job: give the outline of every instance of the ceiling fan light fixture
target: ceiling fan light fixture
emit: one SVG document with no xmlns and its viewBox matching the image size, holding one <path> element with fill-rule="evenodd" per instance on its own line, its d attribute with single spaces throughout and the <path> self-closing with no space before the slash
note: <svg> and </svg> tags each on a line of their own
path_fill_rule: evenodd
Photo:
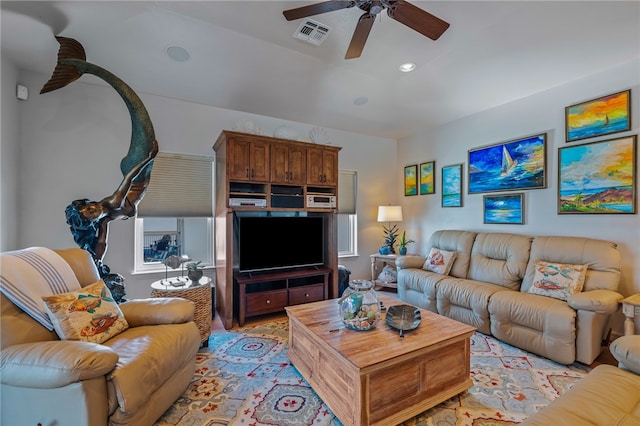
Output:
<svg viewBox="0 0 640 426">
<path fill-rule="evenodd" d="M 404 63 L 399 66 L 399 70 L 406 73 L 414 70 L 416 66 L 414 63 L 408 62 L 409 63 Z"/>
</svg>

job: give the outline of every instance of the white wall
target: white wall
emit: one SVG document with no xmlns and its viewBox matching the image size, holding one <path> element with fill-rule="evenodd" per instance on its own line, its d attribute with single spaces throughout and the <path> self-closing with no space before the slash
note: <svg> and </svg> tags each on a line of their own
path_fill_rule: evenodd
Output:
<svg viewBox="0 0 640 426">
<path fill-rule="evenodd" d="M 0 143 L 0 251 L 14 250 L 18 246 L 18 234 L 16 225 L 18 214 L 18 173 L 19 167 L 18 163 L 19 147 L 19 105 L 20 101 L 16 98 L 16 84 L 18 80 L 18 72 L 14 64 L 3 55 L 0 60 L 1 68 L 1 104 L 0 108 L 2 116 L 1 136 Z"/>
<path fill-rule="evenodd" d="M 38 245 L 55 248 L 76 247 L 65 220 L 64 209 L 72 200 L 83 198 L 98 200 L 112 193 L 122 180 L 118 162 L 126 155 L 130 140 L 130 119 L 124 103 L 114 90 L 89 74 L 65 88 L 42 95 L 37 94 L 49 76 L 25 72 L 13 78 L 21 78 L 32 94 L 29 100 L 21 105 L 19 136 L 21 151 L 19 165 L 19 191 L 25 195 L 19 204 L 20 218 L 15 222 L 18 232 L 16 248 Z M 339 168 L 358 170 L 360 225 L 360 248 L 364 256 L 345 261 L 357 276 L 368 277 L 369 256 L 380 244 L 375 214 L 376 205 L 393 201 L 396 157 L 396 141 L 327 129 L 332 144 L 343 147 L 339 157 Z M 277 127 L 285 124 L 298 130 L 301 140 L 308 140 L 307 133 L 314 125 L 292 122 L 138 93 L 150 114 L 161 151 L 213 156 L 212 146 L 223 129 L 232 129 L 240 118 L 250 118 L 270 136 Z M 128 297 L 148 297 L 150 282 L 162 278 L 164 274 L 132 275 L 134 221 L 111 221 L 105 262 L 112 270 L 125 276 Z M 2 90 L 15 86 L 15 82 L 5 80 L 3 72 Z M 6 116 L 2 111 L 3 133 Z"/>
<path fill-rule="evenodd" d="M 622 255 L 622 271 L 621 294 L 628 295 L 640 292 L 640 214 L 600 215 L 557 215 L 557 149 L 566 145 L 564 117 L 565 107 L 583 101 L 630 88 L 632 89 L 632 131 L 593 139 L 602 140 L 638 133 L 640 96 L 640 65 L 636 61 L 600 74 L 591 76 L 506 105 L 471 116 L 399 141 L 398 148 L 397 192 L 402 192 L 402 170 L 405 165 L 436 160 L 436 194 L 401 198 L 406 218 L 403 224 L 408 230 L 408 236 L 418 241 L 412 248 L 424 254 L 429 236 L 438 229 L 460 229 L 482 231 L 522 233 L 532 235 L 558 235 L 581 236 L 604 239 L 617 243 Z M 469 149 L 543 132 L 547 132 L 547 188 L 525 191 L 525 225 L 483 225 L 483 194 L 467 195 L 467 157 Z M 441 167 L 461 162 L 465 164 L 462 208 L 441 208 Z M 588 140 L 570 143 L 577 145 Z"/>
</svg>

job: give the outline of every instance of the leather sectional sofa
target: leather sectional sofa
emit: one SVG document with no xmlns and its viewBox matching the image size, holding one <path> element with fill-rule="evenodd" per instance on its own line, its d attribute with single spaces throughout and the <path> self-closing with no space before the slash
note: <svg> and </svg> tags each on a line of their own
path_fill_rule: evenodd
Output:
<svg viewBox="0 0 640 426">
<path fill-rule="evenodd" d="M 199 330 L 193 320 L 195 305 L 190 301 L 178 298 L 165 298 L 132 300 L 119 305 L 128 323 L 128 328 L 102 343 L 59 339 L 55 331 L 50 331 L 14 304 L 5 294 L 1 294 L 1 348 L 0 389 L 2 410 L 0 423 L 4 425 L 77 425 L 94 426 L 115 425 L 152 425 L 186 389 L 192 378 L 200 342 Z M 54 251 L 68 263 L 82 289 L 100 279 L 89 253 L 77 248 Z"/>
<path fill-rule="evenodd" d="M 487 233 L 456 230 L 439 230 L 431 236 L 428 247 L 456 253 L 448 275 L 424 270 L 425 257 L 415 255 L 401 256 L 396 260 L 399 299 L 474 326 L 478 331 L 495 337 L 507 343 L 563 364 L 569 364 L 575 361 L 590 365 L 601 352 L 602 342 L 609 330 L 610 316 L 617 311 L 623 296 L 617 292 L 620 279 L 620 254 L 615 243 L 590 238 L 555 236 L 532 236 L 504 233 Z M 582 291 L 569 295 L 566 300 L 531 293 L 538 261 L 587 266 Z"/>
<path fill-rule="evenodd" d="M 640 335 L 632 335 L 618 338 L 611 343 L 610 348 L 612 354 L 618 362 L 618 367 L 607 365 L 600 365 L 594 368 L 586 377 L 582 379 L 570 390 L 555 400 L 521 424 L 523 426 L 541 426 L 556 425 L 589 426 L 597 425 L 608 426 L 635 426 L 640 425 Z"/>
</svg>

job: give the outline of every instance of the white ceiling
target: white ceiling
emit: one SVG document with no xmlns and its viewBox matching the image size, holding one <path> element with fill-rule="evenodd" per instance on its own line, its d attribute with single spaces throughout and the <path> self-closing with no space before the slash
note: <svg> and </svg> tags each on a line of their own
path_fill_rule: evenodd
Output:
<svg viewBox="0 0 640 426">
<path fill-rule="evenodd" d="M 377 18 L 360 59 L 343 59 L 361 10 L 354 7 L 311 17 L 333 29 L 319 48 L 291 37 L 301 21 L 286 22 L 281 11 L 315 2 L 309 1 L 261 1 L 101 1 L 1 2 L 1 51 L 21 68 L 50 75 L 54 69 L 58 47 L 53 34 L 75 38 L 84 45 L 88 60 L 114 73 L 140 93 L 147 93 L 240 111 L 389 138 L 399 138 L 578 79 L 630 61 L 640 61 L 640 1 L 410 1 L 451 24 L 440 40 L 432 41 L 382 13 Z M 187 49 L 191 56 L 187 62 L 177 63 L 164 54 L 168 45 L 178 45 Z M 409 61 L 416 63 L 416 70 L 408 74 L 398 71 L 399 64 Z M 369 101 L 360 107 L 353 102 L 357 97 L 367 97 Z M 31 88 L 33 95 L 41 88 Z"/>
</svg>

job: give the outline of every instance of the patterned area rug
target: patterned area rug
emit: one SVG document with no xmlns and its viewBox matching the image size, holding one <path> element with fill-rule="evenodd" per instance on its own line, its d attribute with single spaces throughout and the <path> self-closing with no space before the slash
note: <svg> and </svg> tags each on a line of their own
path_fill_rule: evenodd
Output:
<svg viewBox="0 0 640 426">
<path fill-rule="evenodd" d="M 210 337 L 209 347 L 201 349 L 197 356 L 196 368 L 192 382 L 187 390 L 155 425 L 197 426 L 238 425 L 256 426 L 323 425 L 341 426 L 340 422 L 320 399 L 288 361 L 286 354 L 288 338 L 288 322 L 284 319 L 261 325 L 215 334 Z M 473 386 L 467 391 L 403 423 L 403 426 L 442 425 L 495 426 L 518 424 L 569 389 L 588 372 L 588 368 L 580 364 L 565 366 L 526 352 L 476 332 L 471 338 L 471 371 Z"/>
</svg>

